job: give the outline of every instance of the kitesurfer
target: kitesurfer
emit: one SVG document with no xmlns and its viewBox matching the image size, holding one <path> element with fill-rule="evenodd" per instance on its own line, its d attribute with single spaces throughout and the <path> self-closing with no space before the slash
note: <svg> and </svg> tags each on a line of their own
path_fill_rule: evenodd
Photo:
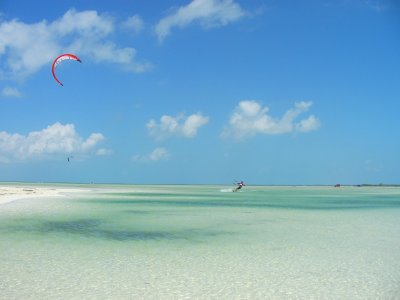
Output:
<svg viewBox="0 0 400 300">
<path fill-rule="evenodd" d="M 237 186 L 233 191 L 233 192 L 237 192 L 239 190 L 245 185 L 243 181 L 235 183 L 237 184 Z"/>
</svg>

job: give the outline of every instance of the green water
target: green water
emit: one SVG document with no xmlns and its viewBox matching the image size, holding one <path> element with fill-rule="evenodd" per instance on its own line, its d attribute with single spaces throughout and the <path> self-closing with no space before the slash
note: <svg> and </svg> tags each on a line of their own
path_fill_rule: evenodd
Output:
<svg viewBox="0 0 400 300">
<path fill-rule="evenodd" d="M 90 298 L 203 299 L 264 299 L 268 298 L 331 299 L 396 299 L 400 293 L 400 188 L 376 187 L 246 187 L 238 193 L 229 192 L 228 187 L 214 186 L 163 186 L 96 185 L 92 186 L 79 186 L 84 192 L 59 198 L 22 200 L 0 205 L 0 299 Z"/>
</svg>

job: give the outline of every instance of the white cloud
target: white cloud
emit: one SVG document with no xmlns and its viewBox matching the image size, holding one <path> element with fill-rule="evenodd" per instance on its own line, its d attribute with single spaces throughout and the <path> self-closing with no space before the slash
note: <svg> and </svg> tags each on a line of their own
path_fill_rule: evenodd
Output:
<svg viewBox="0 0 400 300">
<path fill-rule="evenodd" d="M 183 136 L 192 138 L 193 137 L 197 134 L 197 130 L 204 125 L 207 124 L 209 119 L 205 117 L 200 114 L 193 114 L 188 117 L 185 121 L 182 127 L 182 130 Z"/>
<path fill-rule="evenodd" d="M 81 150 L 84 152 L 86 152 L 94 148 L 97 143 L 104 139 L 104 137 L 102 134 L 98 133 L 94 133 L 90 135 L 88 139 L 87 139 L 81 143 Z"/>
<path fill-rule="evenodd" d="M 150 120 L 146 125 L 150 135 L 156 139 L 161 140 L 167 138 L 171 136 L 177 136 L 187 138 L 192 138 L 196 136 L 199 129 L 201 127 L 208 123 L 209 118 L 204 116 L 200 113 L 196 113 L 191 115 L 186 118 L 183 114 L 176 117 L 174 117 L 167 115 L 163 115 L 160 119 L 160 123 L 158 123 L 154 120 Z"/>
<path fill-rule="evenodd" d="M 169 153 L 167 149 L 160 147 L 159 148 L 155 148 L 153 151 L 146 155 L 135 155 L 133 158 L 134 161 L 143 162 L 154 162 L 162 160 L 167 160 L 169 157 Z"/>
<path fill-rule="evenodd" d="M 96 151 L 96 155 L 100 156 L 104 156 L 112 154 L 112 150 L 104 148 L 101 148 Z"/>
<path fill-rule="evenodd" d="M 4 131 L 0 132 L 0 161 L 4 162 L 21 161 L 29 159 L 50 157 L 54 155 L 67 154 L 81 154 L 88 153 L 96 147 L 98 143 L 104 139 L 103 135 L 99 133 L 93 133 L 86 139 L 81 138 L 75 130 L 75 126 L 72 124 L 68 124 L 64 125 L 58 122 L 40 131 L 29 132 L 26 136 L 17 133 L 11 134 Z"/>
<path fill-rule="evenodd" d="M 317 118 L 313 115 L 312 114 L 309 118 L 302 120 L 298 123 L 296 125 L 296 130 L 302 132 L 307 132 L 315 130 L 319 128 L 320 124 L 320 123 Z"/>
<path fill-rule="evenodd" d="M 140 72 L 148 70 L 151 66 L 148 62 L 138 62 L 136 58 L 136 50 L 130 47 L 122 48 L 112 42 L 111 37 L 115 30 L 114 20 L 107 16 L 98 14 L 97 11 L 78 11 L 71 9 L 60 18 L 52 22 L 44 20 L 37 23 L 28 24 L 16 19 L 9 21 L 0 21 L 0 75 L 4 78 L 20 79 L 33 74 L 44 66 L 48 66 L 55 57 L 64 52 L 76 52 L 80 58 L 84 57 L 99 62 L 106 62 L 118 64 L 123 68 L 129 71 Z"/>
<path fill-rule="evenodd" d="M 168 151 L 164 148 L 155 148 L 149 155 L 149 159 L 153 161 L 156 161 L 167 158 L 169 155 Z"/>
<path fill-rule="evenodd" d="M 232 0 L 193 0 L 188 5 L 180 7 L 173 13 L 160 20 L 156 26 L 155 31 L 158 37 L 161 41 L 168 35 L 173 27 L 185 27 L 196 21 L 200 23 L 203 27 L 208 28 L 222 26 L 224 26 L 230 23 L 238 20 L 246 15 L 246 12 L 236 3 Z"/>
<path fill-rule="evenodd" d="M 22 95 L 20 91 L 16 88 L 10 87 L 4 87 L 1 92 L 2 95 L 6 97 L 21 97 Z"/>
<path fill-rule="evenodd" d="M 296 123 L 295 119 L 301 114 L 307 111 L 312 104 L 312 102 L 302 102 L 296 103 L 294 108 L 288 109 L 281 118 L 274 118 L 269 115 L 269 107 L 262 107 L 256 100 L 245 100 L 240 102 L 231 116 L 229 121 L 229 125 L 222 131 L 222 137 L 228 138 L 232 137 L 237 139 L 241 139 L 253 136 L 257 134 L 281 134 L 295 131 L 306 132 L 316 130 L 320 124 L 317 118 L 313 115 Z"/>
<path fill-rule="evenodd" d="M 125 28 L 133 32 L 134 33 L 138 33 L 142 31 L 144 27 L 144 23 L 140 16 L 139 15 L 135 15 L 130 17 L 123 23 L 124 28 Z"/>
</svg>

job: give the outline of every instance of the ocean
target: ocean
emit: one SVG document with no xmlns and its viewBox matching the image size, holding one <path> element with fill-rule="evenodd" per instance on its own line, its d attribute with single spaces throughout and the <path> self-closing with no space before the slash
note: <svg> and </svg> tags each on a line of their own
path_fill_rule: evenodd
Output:
<svg viewBox="0 0 400 300">
<path fill-rule="evenodd" d="M 315 187 L 245 186 L 240 192 L 232 193 L 229 186 L 207 185 L 62 185 L 63 188 L 80 188 L 80 193 L 67 193 L 62 197 L 26 199 L 0 205 L 0 299 L 400 299 L 400 187 Z M 49 185 L 56 188 L 60 185 Z"/>
</svg>

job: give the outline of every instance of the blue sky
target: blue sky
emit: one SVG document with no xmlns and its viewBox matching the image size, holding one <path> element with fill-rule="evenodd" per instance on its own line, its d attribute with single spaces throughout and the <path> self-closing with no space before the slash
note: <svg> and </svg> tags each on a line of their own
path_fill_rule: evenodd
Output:
<svg viewBox="0 0 400 300">
<path fill-rule="evenodd" d="M 400 82 L 400 7 L 396 0 L 308 0 L 303 1 L 219 0 L 143 1 L 34 1 L 0 0 L 0 181 L 140 183 L 206 183 L 229 184 L 234 180 L 243 180 L 250 184 L 317 184 L 400 183 Z M 83 62 L 64 61 L 55 69 L 64 86 L 58 85 L 51 75 L 51 62 L 62 53 L 74 53 Z"/>
</svg>

